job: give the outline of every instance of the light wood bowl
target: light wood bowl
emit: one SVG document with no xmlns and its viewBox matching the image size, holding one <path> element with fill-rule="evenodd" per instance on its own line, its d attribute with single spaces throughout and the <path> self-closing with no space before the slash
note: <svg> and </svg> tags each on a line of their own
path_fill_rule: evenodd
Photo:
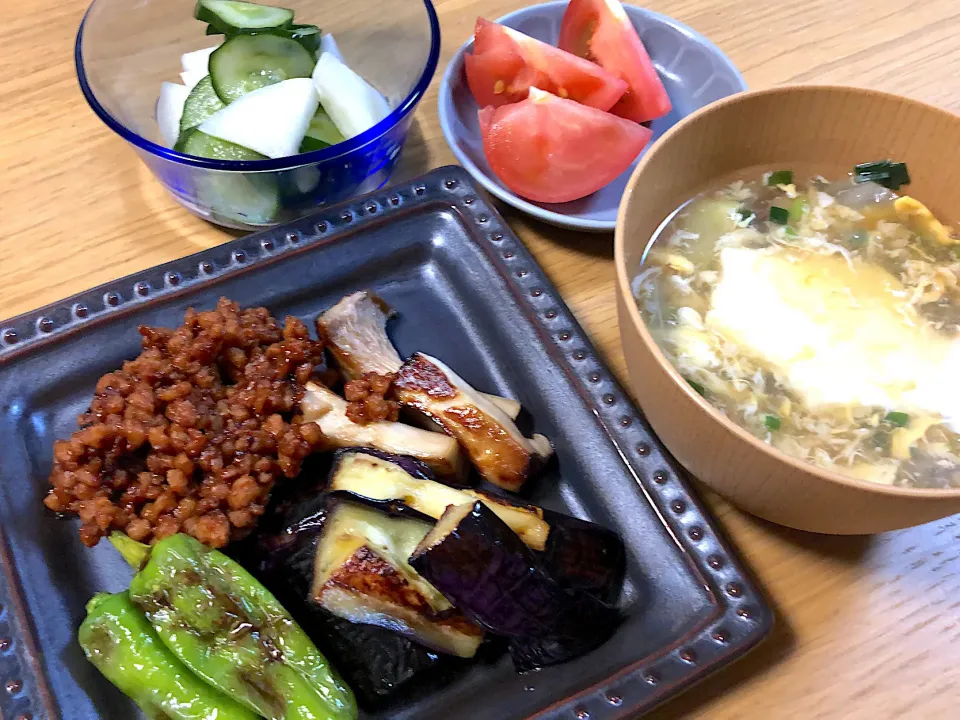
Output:
<svg viewBox="0 0 960 720">
<path fill-rule="evenodd" d="M 960 178 L 960 118 L 941 109 L 898 96 L 854 88 L 819 86 L 790 86 L 736 95 L 702 109 L 673 128 L 648 152 L 633 173 L 620 205 L 615 238 L 619 323 L 630 383 L 643 412 L 668 449 L 694 476 L 744 510 L 771 521 L 802 530 L 834 534 L 868 534 L 912 526 L 960 512 L 960 489 L 930 490 L 891 487 L 853 479 L 789 457 L 746 432 L 713 408 L 680 376 L 657 347 L 639 313 L 630 290 L 644 246 L 669 213 L 712 181 L 753 166 L 790 167 L 791 163 L 831 169 L 884 158 L 907 162 L 912 179 L 909 191 L 942 219 L 953 221 Z"/>
</svg>

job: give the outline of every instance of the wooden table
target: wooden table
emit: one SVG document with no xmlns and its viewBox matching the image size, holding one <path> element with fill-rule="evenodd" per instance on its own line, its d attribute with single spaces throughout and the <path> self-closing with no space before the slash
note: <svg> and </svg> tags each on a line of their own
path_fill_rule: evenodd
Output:
<svg viewBox="0 0 960 720">
<path fill-rule="evenodd" d="M 749 656 L 653 714 L 658 718 L 957 718 L 960 689 L 960 516 L 916 529 L 869 538 L 832 538 L 787 530 L 741 514 L 714 495 L 704 493 L 779 609 L 778 625 L 771 638 Z M 72 61 L 73 38 L 88 0 L 5 0 L 0 40 L 0 317 L 12 316 L 120 276 L 227 241 L 233 237 L 193 217 L 173 202 L 121 139 L 105 127 L 88 108 L 78 88 Z M 960 111 L 960 9 L 955 0 L 845 0 L 810 0 L 800 4 L 765 0 L 654 0 L 648 7 L 675 17 L 713 38 L 732 58 L 753 88 L 788 82 L 832 82 L 863 85 L 900 93 Z M 504 208 L 509 223 L 531 248 L 617 373 L 625 377 L 615 314 L 611 237 L 582 235 L 541 225 Z M 437 127 L 436 98 L 439 76 L 456 47 L 468 38 L 477 14 L 492 18 L 522 6 L 522 0 L 438 0 L 444 43 L 439 75 L 419 108 L 398 180 L 454 160 Z"/>
</svg>

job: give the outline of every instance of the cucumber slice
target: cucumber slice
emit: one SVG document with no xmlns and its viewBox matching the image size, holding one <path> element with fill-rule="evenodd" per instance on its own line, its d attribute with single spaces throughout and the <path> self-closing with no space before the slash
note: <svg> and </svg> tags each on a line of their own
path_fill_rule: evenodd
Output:
<svg viewBox="0 0 960 720">
<path fill-rule="evenodd" d="M 196 185 L 198 202 L 211 208 L 212 213 L 221 220 L 251 225 L 269 225 L 278 221 L 281 207 L 276 175 L 272 173 L 241 173 L 211 172 L 208 176 L 197 178 Z"/>
<path fill-rule="evenodd" d="M 320 105 L 311 78 L 295 78 L 258 89 L 243 96 L 203 122 L 198 128 L 204 133 L 254 150 L 272 158 L 292 156 L 297 153 L 309 125 Z"/>
<path fill-rule="evenodd" d="M 209 205 L 215 215 L 225 219 L 252 225 L 271 225 L 277 221 L 280 210 L 280 194 L 277 190 L 277 178 L 269 173 L 238 175 L 222 173 L 214 177 L 208 178 L 198 192 L 199 200 Z"/>
<path fill-rule="evenodd" d="M 186 100 L 181 117 L 179 130 L 181 135 L 187 130 L 197 126 L 225 107 L 223 103 L 214 91 L 211 79 L 208 75 L 199 82 L 190 92 Z"/>
<path fill-rule="evenodd" d="M 291 24 L 294 18 L 294 10 L 232 0 L 198 0 L 195 10 L 195 18 L 208 23 L 222 33 L 229 34 L 242 30 L 253 30 L 279 27 Z"/>
<path fill-rule="evenodd" d="M 274 222 L 280 210 L 280 201 L 276 173 L 252 173 L 221 171 L 205 171 L 195 177 L 196 200 L 201 206 L 209 208 L 220 220 L 253 225 L 265 225 Z M 175 147 L 178 151 L 202 157 L 220 160 L 262 160 L 266 157 L 247 148 L 209 136 L 193 127 L 182 134 Z"/>
<path fill-rule="evenodd" d="M 240 34 L 230 38 L 211 55 L 209 66 L 214 89 L 223 102 L 229 104 L 247 93 L 288 79 L 310 77 L 314 67 L 313 57 L 304 47 L 294 40 L 269 34 Z"/>
<path fill-rule="evenodd" d="M 267 157 L 248 148 L 211 136 L 194 127 L 183 132 L 173 149 L 183 153 L 211 159 L 233 161 L 242 161 L 263 160 Z"/>
<path fill-rule="evenodd" d="M 177 141 L 180 131 L 180 126 L 182 115 L 190 90 L 182 85 L 163 81 L 158 100 L 156 113 L 160 134 L 168 146 L 172 146 Z"/>
<path fill-rule="evenodd" d="M 316 58 L 321 45 L 322 32 L 320 28 L 314 25 L 292 25 L 289 30 L 289 37 L 296 41 Z"/>
<path fill-rule="evenodd" d="M 345 139 L 323 108 L 319 108 L 311 121 L 298 151 L 302 153 L 323 149 L 344 141 Z"/>
<path fill-rule="evenodd" d="M 318 57 L 321 44 L 322 31 L 319 27 L 312 25 L 291 25 L 293 26 L 251 31 L 244 30 L 230 36 L 241 34 L 252 35 L 260 35 L 267 34 L 294 40 L 313 56 Z"/>
</svg>

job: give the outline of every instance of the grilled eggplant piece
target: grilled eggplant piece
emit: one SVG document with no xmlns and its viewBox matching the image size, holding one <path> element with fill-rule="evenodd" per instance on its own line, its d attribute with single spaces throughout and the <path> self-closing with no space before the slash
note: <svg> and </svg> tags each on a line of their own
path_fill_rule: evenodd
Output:
<svg viewBox="0 0 960 720">
<path fill-rule="evenodd" d="M 323 432 L 326 441 L 336 447 L 366 447 L 379 449 L 387 452 L 410 456 L 422 461 L 441 477 L 459 477 L 463 471 L 463 459 L 459 446 L 454 438 L 395 422 L 379 421 L 366 424 L 358 424 L 349 419 L 346 414 L 348 402 L 329 389 L 316 383 L 308 382 L 300 406 L 305 422 L 315 422 Z"/>
<path fill-rule="evenodd" d="M 326 516 L 327 500 L 317 487 L 312 498 L 303 502 L 274 502 L 249 538 L 230 546 L 231 550 L 285 606 L 297 622 L 319 646 L 354 692 L 360 705 L 367 710 L 373 710 L 410 693 L 439 686 L 470 665 L 471 661 L 436 652 L 399 633 L 372 625 L 356 624 L 335 615 L 309 601 L 313 580 L 317 546 Z"/>
<path fill-rule="evenodd" d="M 319 317 L 316 322 L 319 336 L 330 349 L 347 379 L 357 379 L 370 372 L 384 375 L 397 374 L 404 363 L 386 334 L 387 321 L 396 315 L 394 311 L 381 299 L 369 291 L 362 291 L 346 296 Z M 495 404 L 514 421 L 519 414 L 521 407 L 517 401 L 493 395 L 485 395 L 490 402 Z"/>
<path fill-rule="evenodd" d="M 420 465 L 411 459 L 363 450 L 346 450 L 339 453 L 332 469 L 328 487 L 330 491 L 344 491 L 362 498 L 378 501 L 397 501 L 430 518 L 439 519 L 449 505 L 458 505 L 479 500 L 489 507 L 528 545 L 535 550 L 544 550 L 551 528 L 543 518 L 543 510 L 533 506 L 514 505 L 501 498 L 465 488 L 455 488 L 432 480 Z"/>
<path fill-rule="evenodd" d="M 623 541 L 615 532 L 593 523 L 544 509 L 544 517 L 551 529 L 544 551 L 540 558 L 545 570 L 566 589 L 587 591 L 607 603 L 614 603 L 619 596 L 625 572 L 625 550 Z"/>
<path fill-rule="evenodd" d="M 524 673 L 570 661 L 603 644 L 613 633 L 615 626 L 604 636 L 598 639 L 586 649 L 580 639 L 567 637 L 525 638 L 512 639 L 508 644 L 508 650 L 515 669 L 519 673 Z"/>
<path fill-rule="evenodd" d="M 316 632 L 318 643 L 322 644 L 325 653 L 354 691 L 359 703 L 366 708 L 374 708 L 395 700 L 396 696 L 415 689 L 419 692 L 442 685 L 457 673 L 467 669 L 472 664 L 471 660 L 435 651 L 400 633 L 378 626 L 354 623 L 332 614 L 322 608 L 314 607 L 316 625 L 300 624 L 309 632 Z"/>
<path fill-rule="evenodd" d="M 422 413 L 441 426 L 461 444 L 482 477 L 501 488 L 513 491 L 519 490 L 525 482 L 552 454 L 553 450 L 547 438 L 535 434 L 532 439 L 525 438 L 510 418 L 437 359 L 417 352 L 402 367 L 394 383 L 394 394 L 401 404 Z"/>
<path fill-rule="evenodd" d="M 606 603 L 614 604 L 621 591 L 625 570 L 625 551 L 622 539 L 615 533 L 598 525 L 569 516 L 545 510 L 544 515 L 551 527 L 546 548 L 540 558 L 546 572 L 566 589 L 588 592 Z M 580 654 L 580 645 L 561 636 L 537 639 L 512 639 L 508 647 L 515 669 L 519 672 L 525 672 L 564 662 Z"/>
<path fill-rule="evenodd" d="M 533 552 L 481 501 L 449 507 L 417 547 L 410 558 L 410 565 L 477 624 L 495 634 L 507 637 L 524 647 L 529 643 L 538 648 L 546 645 L 562 648 L 562 652 L 542 653 L 544 659 L 553 662 L 568 660 L 592 650 L 610 637 L 619 623 L 619 613 L 587 592 L 565 590 L 544 571 Z"/>
<path fill-rule="evenodd" d="M 338 503 L 327 517 L 317 550 L 312 599 L 333 614 L 356 623 L 372 624 L 400 632 L 434 649 L 460 657 L 473 657 L 483 638 L 483 632 L 450 605 L 445 597 L 411 568 L 406 559 L 432 526 L 419 520 L 393 518 L 366 507 L 349 503 Z"/>
</svg>

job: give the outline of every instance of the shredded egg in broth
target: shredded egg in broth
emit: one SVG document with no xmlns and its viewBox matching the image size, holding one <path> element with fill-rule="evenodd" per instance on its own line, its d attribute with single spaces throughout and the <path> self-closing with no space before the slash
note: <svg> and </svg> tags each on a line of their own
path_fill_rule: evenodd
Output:
<svg viewBox="0 0 960 720">
<path fill-rule="evenodd" d="M 633 285 L 638 306 L 657 343 L 681 374 L 712 404 L 750 432 L 791 455 L 859 479 L 911 487 L 960 487 L 960 340 L 959 235 L 918 200 L 894 189 L 910 181 L 904 166 L 886 161 L 865 166 L 881 184 L 855 176 L 832 182 L 818 176 L 808 180 L 795 179 L 793 171 L 758 172 L 692 199 L 664 222 L 648 247 Z"/>
</svg>

